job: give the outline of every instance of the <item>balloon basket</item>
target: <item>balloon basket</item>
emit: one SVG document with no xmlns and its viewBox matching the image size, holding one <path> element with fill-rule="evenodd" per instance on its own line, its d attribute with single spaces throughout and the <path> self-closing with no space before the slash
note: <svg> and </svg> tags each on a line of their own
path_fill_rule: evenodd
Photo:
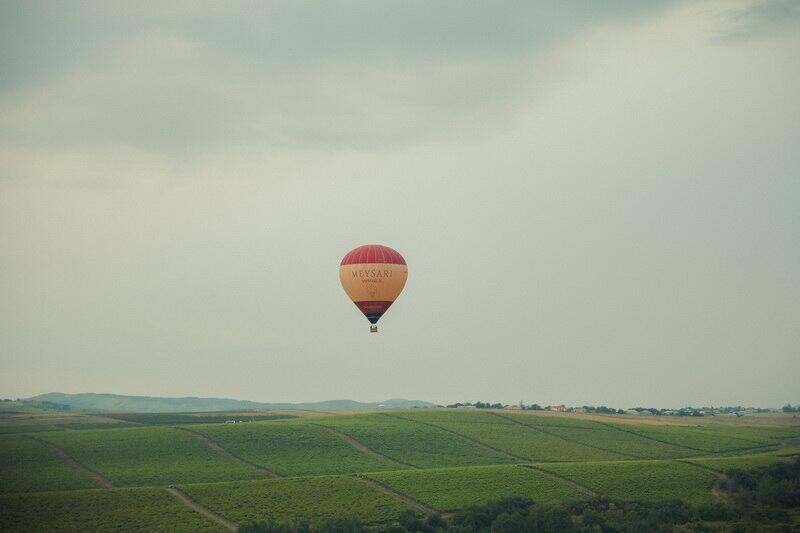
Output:
<svg viewBox="0 0 800 533">
<path fill-rule="evenodd" d="M 373 333 L 377 333 L 378 331 L 378 330 L 377 326 L 373 325 L 371 326 L 370 327 L 370 332 Z"/>
</svg>

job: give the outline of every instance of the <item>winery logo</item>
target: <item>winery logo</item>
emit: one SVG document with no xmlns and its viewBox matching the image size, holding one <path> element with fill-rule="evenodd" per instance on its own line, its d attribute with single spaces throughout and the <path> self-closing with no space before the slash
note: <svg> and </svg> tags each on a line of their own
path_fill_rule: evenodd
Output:
<svg viewBox="0 0 800 533">
<path fill-rule="evenodd" d="M 352 278 L 368 279 L 389 278 L 393 277 L 393 270 L 389 269 L 359 269 L 357 270 L 352 270 L 351 273 Z"/>
</svg>

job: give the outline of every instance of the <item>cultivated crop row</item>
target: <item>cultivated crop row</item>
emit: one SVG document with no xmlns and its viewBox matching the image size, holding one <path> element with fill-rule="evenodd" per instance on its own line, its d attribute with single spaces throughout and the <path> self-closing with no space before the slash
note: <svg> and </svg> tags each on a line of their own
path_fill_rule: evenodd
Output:
<svg viewBox="0 0 800 533">
<path fill-rule="evenodd" d="M 571 486 L 537 471 L 522 466 L 508 465 L 386 472 L 369 474 L 369 476 L 431 507 L 441 511 L 451 511 L 471 505 L 484 504 L 489 501 L 512 496 L 521 496 L 530 498 L 538 502 L 557 501 L 568 501 L 587 498 L 586 494 Z"/>
<path fill-rule="evenodd" d="M 316 522 L 329 518 L 358 518 L 367 523 L 387 522 L 397 518 L 406 507 L 401 501 L 375 489 L 364 481 L 344 476 L 326 476 L 320 477 L 283 479 L 192 485 L 186 485 L 179 487 L 194 500 L 218 514 L 236 522 L 275 520 L 280 521 L 295 521 L 304 520 Z"/>
<path fill-rule="evenodd" d="M 537 465 L 542 468 L 587 487 L 596 492 L 613 499 L 655 501 L 679 499 L 692 503 L 704 503 L 713 500 L 711 489 L 717 476 L 710 472 L 695 466 L 677 461 L 626 461 L 618 462 L 556 464 Z"/>
<path fill-rule="evenodd" d="M 96 484 L 87 476 L 69 466 L 63 461 L 47 446 L 39 442 L 21 436 L 10 435 L 0 437 L 0 492 L 7 493 L 66 490 L 96 488 Z"/>
<path fill-rule="evenodd" d="M 515 461 L 506 455 L 493 451 L 452 434 L 442 429 L 403 419 L 382 415 L 362 415 L 354 417 L 338 417 L 327 419 L 323 423 L 356 439 L 372 449 L 399 462 L 422 468 L 508 463 Z"/>
<path fill-rule="evenodd" d="M 362 453 L 341 439 L 315 424 L 304 423 L 271 422 L 230 425 L 192 425 L 192 430 L 206 435 L 237 456 L 285 476 L 336 474 L 404 468 L 391 461 Z"/>
<path fill-rule="evenodd" d="M 226 459 L 215 452 L 194 436 L 181 430 L 167 427 L 144 427 L 113 430 L 93 430 L 46 433 L 41 436 L 64 450 L 81 464 L 109 478 L 115 486 L 149 486 L 191 482 L 203 482 L 258 478 L 263 476 L 252 469 Z"/>
<path fill-rule="evenodd" d="M 162 488 L 129 488 L 131 489 L 97 490 L 4 495 L 0 497 L 0 531 L 8 532 L 55 531 L 137 531 L 160 532 L 206 532 L 219 531 L 220 527 L 184 505 Z"/>
</svg>

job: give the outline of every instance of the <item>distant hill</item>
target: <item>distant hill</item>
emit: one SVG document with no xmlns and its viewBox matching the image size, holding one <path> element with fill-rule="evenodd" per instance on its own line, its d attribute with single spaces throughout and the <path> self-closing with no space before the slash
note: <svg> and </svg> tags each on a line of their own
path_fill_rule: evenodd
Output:
<svg viewBox="0 0 800 533">
<path fill-rule="evenodd" d="M 436 407 L 436 404 L 424 401 L 397 399 L 392 399 L 381 402 L 367 403 L 350 400 L 329 400 L 320 402 L 298 403 L 264 403 L 242 400 L 215 398 L 184 397 L 178 398 L 89 393 L 71 394 L 53 392 L 35 396 L 25 400 L 29 402 L 45 402 L 66 406 L 71 409 L 93 411 L 120 412 L 159 413 L 193 412 L 226 411 L 262 409 L 318 409 L 322 410 L 388 408 Z"/>
</svg>

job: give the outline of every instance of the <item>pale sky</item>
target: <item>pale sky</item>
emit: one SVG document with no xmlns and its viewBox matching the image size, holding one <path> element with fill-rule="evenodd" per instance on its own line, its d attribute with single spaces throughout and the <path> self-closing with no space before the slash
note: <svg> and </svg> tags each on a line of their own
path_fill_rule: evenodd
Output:
<svg viewBox="0 0 800 533">
<path fill-rule="evenodd" d="M 800 401 L 800 3 L 795 0 L 668 2 L 221 2 L 41 2 L 0 0 L 0 397 L 23 397 L 51 391 L 177 396 L 219 396 L 262 401 L 379 400 L 398 396 L 440 402 L 471 401 L 662 406 L 739 404 L 773 406 Z M 346 251 L 364 243 L 385 243 L 406 256 L 409 284 L 374 333 L 338 284 L 338 264 Z"/>
</svg>

